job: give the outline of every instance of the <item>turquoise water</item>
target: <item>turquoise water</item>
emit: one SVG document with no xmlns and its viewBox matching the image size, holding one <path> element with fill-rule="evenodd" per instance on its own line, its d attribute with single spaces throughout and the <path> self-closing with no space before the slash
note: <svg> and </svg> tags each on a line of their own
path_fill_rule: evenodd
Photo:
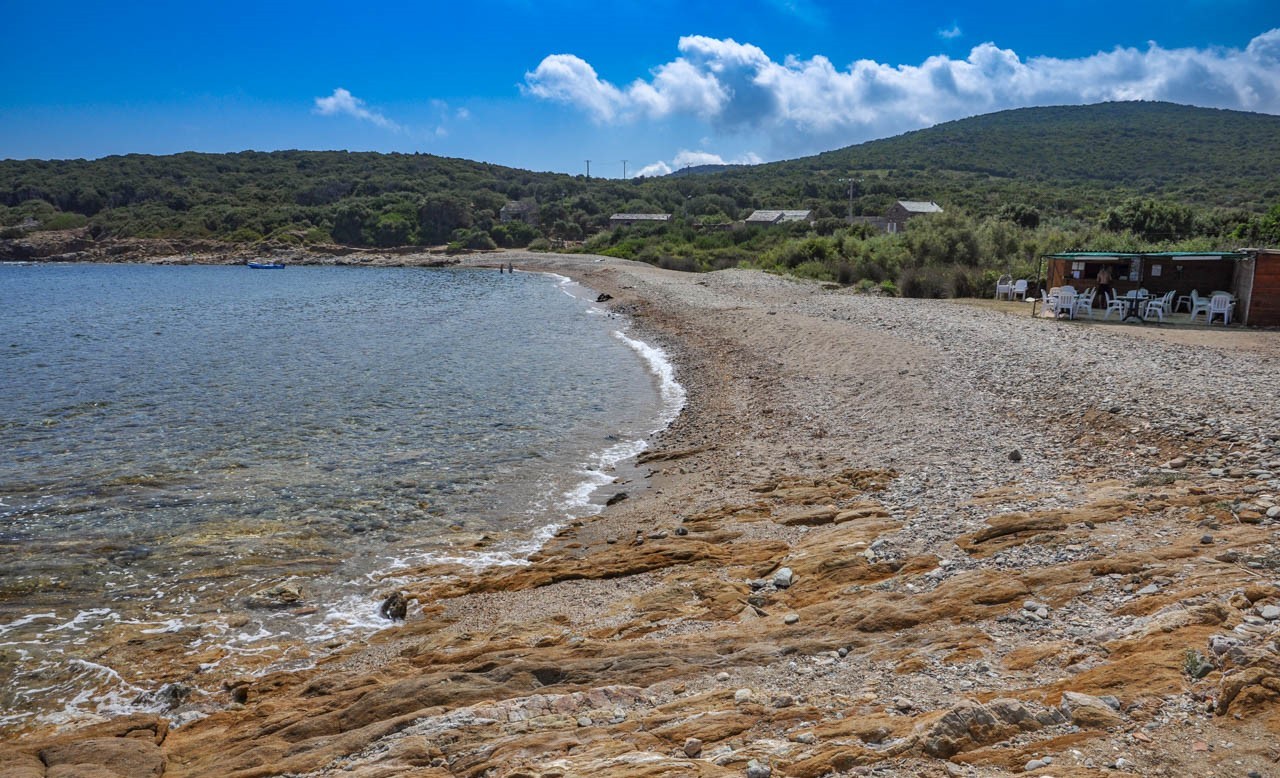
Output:
<svg viewBox="0 0 1280 778">
<path fill-rule="evenodd" d="M 376 614 L 381 574 L 445 557 L 476 564 L 514 563 L 565 517 L 592 512 L 609 493 L 610 466 L 641 450 L 641 441 L 677 412 L 681 396 L 660 353 L 625 335 L 625 324 L 590 303 L 586 291 L 553 276 L 478 270 L 288 268 L 23 265 L 0 267 L 0 651 L 0 727 L 11 728 L 145 706 L 156 685 L 135 668 L 117 667 L 126 640 L 157 641 L 226 672 L 306 663 L 324 646 L 384 625 Z M 282 582 L 302 592 L 287 615 L 246 606 L 249 594 Z M 498 539 L 483 555 L 450 550 L 455 539 L 484 532 Z"/>
</svg>

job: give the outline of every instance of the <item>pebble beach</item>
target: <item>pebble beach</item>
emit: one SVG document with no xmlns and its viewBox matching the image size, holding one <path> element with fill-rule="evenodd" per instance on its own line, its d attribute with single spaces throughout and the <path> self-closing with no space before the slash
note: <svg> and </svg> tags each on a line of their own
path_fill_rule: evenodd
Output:
<svg viewBox="0 0 1280 778">
<path fill-rule="evenodd" d="M 1127 325 L 1031 318 L 1029 304 L 887 298 L 745 270 L 683 274 L 616 259 L 514 252 L 471 256 L 463 264 L 563 274 L 608 297 L 606 306 L 670 355 L 688 398 L 684 410 L 614 485 L 626 498 L 564 528 L 524 565 L 479 571 L 443 566 L 411 571 L 405 622 L 337 650 L 314 668 L 231 680 L 216 705 L 115 718 L 73 731 L 33 732 L 0 746 L 0 776 L 494 776 L 957 776 L 1274 775 L 1280 765 L 1280 333 L 1219 326 Z"/>
</svg>

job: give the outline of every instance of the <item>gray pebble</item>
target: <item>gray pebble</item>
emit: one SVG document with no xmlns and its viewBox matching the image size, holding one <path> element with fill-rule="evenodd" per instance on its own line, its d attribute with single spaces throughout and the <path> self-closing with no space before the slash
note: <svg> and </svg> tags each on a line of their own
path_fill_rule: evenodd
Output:
<svg viewBox="0 0 1280 778">
<path fill-rule="evenodd" d="M 746 778 L 770 778 L 772 771 L 769 765 L 760 763 L 758 760 L 752 759 L 748 764 L 746 770 Z"/>
</svg>

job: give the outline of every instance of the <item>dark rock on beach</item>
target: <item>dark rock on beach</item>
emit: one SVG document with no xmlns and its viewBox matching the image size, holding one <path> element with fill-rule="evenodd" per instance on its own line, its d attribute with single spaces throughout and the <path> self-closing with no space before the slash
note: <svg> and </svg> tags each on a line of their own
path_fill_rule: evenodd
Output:
<svg viewBox="0 0 1280 778">
<path fill-rule="evenodd" d="M 379 609 L 380 615 L 384 618 L 395 621 L 401 621 L 406 618 L 408 602 L 403 592 L 397 591 L 388 596 L 382 603 Z"/>
</svg>

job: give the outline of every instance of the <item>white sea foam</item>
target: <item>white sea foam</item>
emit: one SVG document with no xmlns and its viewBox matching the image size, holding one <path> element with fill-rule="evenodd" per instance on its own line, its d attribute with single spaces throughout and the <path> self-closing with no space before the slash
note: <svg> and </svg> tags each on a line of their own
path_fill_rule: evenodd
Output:
<svg viewBox="0 0 1280 778">
<path fill-rule="evenodd" d="M 0 624 L 0 637 L 9 632 L 37 621 L 46 620 L 57 620 L 57 615 L 51 611 L 47 613 L 37 613 L 29 614 L 6 624 Z"/>
<path fill-rule="evenodd" d="M 110 617 L 120 618 L 109 608 L 96 608 L 81 611 L 69 621 L 49 629 L 50 632 L 79 631 L 96 619 L 104 620 Z"/>
<path fill-rule="evenodd" d="M 616 331 L 612 334 L 621 340 L 638 353 L 660 381 L 660 392 L 663 399 L 664 407 L 660 425 L 653 432 L 661 431 L 675 420 L 683 409 L 687 399 L 687 394 L 684 388 L 676 379 L 674 366 L 665 352 L 660 348 L 629 337 L 621 331 Z"/>
</svg>

